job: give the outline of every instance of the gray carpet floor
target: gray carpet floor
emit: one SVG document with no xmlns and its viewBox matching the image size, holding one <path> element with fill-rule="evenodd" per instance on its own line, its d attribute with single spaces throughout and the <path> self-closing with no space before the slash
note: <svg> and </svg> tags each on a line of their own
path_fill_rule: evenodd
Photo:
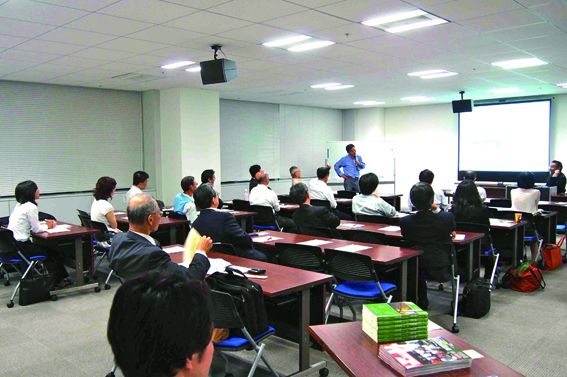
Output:
<svg viewBox="0 0 567 377">
<path fill-rule="evenodd" d="M 110 290 L 97 293 L 88 292 L 69 295 L 54 302 L 45 302 L 25 307 L 16 306 L 9 310 L 5 305 L 11 293 L 11 287 L 0 286 L 0 377 L 17 376 L 104 377 L 112 365 L 112 356 L 105 336 L 109 308 L 118 283 L 114 283 Z M 527 376 L 534 377 L 567 376 L 567 266 L 544 274 L 548 286 L 545 290 L 527 294 L 501 289 L 493 292 L 491 313 L 481 319 L 459 318 L 460 336 L 512 368 Z M 297 365 L 297 344 L 273 336 L 267 343 L 267 357 L 274 367 L 283 374 L 292 373 Z M 430 319 L 449 330 L 453 318 L 447 314 L 449 310 L 448 293 L 430 292 Z M 345 376 L 341 369 L 323 352 L 312 350 L 311 361 L 327 360 L 331 376 Z M 252 357 L 251 353 L 245 351 L 238 354 L 244 356 L 240 362 L 230 361 L 236 375 L 246 375 L 246 361 Z M 259 371 L 258 376 L 269 375 Z"/>
</svg>

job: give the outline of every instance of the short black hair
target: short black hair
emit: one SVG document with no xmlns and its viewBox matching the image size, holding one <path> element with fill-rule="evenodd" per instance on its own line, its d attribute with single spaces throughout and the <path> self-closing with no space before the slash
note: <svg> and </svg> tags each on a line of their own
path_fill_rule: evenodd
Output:
<svg viewBox="0 0 567 377">
<path fill-rule="evenodd" d="M 434 178 L 434 174 L 431 170 L 427 169 L 423 170 L 422 170 L 419 175 L 419 181 L 421 182 L 425 182 L 429 184 L 432 184 Z"/>
<path fill-rule="evenodd" d="M 317 177 L 318 179 L 322 179 L 328 176 L 329 176 L 330 169 L 326 167 L 319 167 L 317 170 Z"/>
<path fill-rule="evenodd" d="M 210 208 L 212 204 L 213 199 L 217 194 L 212 185 L 207 183 L 202 183 L 197 189 L 194 193 L 193 196 L 197 208 L 202 210 L 203 209 Z"/>
<path fill-rule="evenodd" d="M 148 179 L 149 179 L 149 174 L 143 171 L 136 171 L 133 175 L 133 185 L 135 186 L 141 183 L 142 183 Z"/>
<path fill-rule="evenodd" d="M 477 176 L 476 177 L 476 172 L 472 170 L 468 170 L 463 173 L 463 180 L 476 180 Z"/>
<path fill-rule="evenodd" d="M 376 174 L 372 173 L 369 173 L 365 174 L 360 177 L 359 184 L 360 190 L 363 195 L 370 195 L 375 191 L 379 184 L 379 180 Z"/>
<path fill-rule="evenodd" d="M 518 187 L 525 189 L 530 189 L 534 187 L 535 183 L 535 179 L 534 175 L 530 172 L 522 172 L 519 176 L 517 181 Z"/>
<path fill-rule="evenodd" d="M 179 275 L 150 272 L 125 282 L 116 292 L 110 311 L 107 330 L 107 336 L 117 363 L 125 377 L 152 376 L 172 376 L 186 365 L 186 360 L 196 354 L 199 358 L 210 343 L 212 335 L 212 312 L 208 289 L 202 281 L 191 281 Z"/>
<path fill-rule="evenodd" d="M 434 197 L 434 192 L 430 184 L 423 182 L 418 182 L 411 188 L 410 193 L 410 199 L 414 207 L 419 211 L 431 209 L 433 203 Z"/>
<path fill-rule="evenodd" d="M 297 204 L 304 204 L 307 199 L 308 195 L 308 186 L 303 183 L 297 183 L 290 188 L 290 197 L 293 202 Z"/>
<path fill-rule="evenodd" d="M 215 171 L 212 169 L 207 169 L 203 171 L 201 175 L 201 182 L 204 183 L 208 183 L 209 179 L 212 179 L 215 175 Z"/>
<path fill-rule="evenodd" d="M 106 200 L 110 198 L 113 191 L 116 187 L 117 183 L 115 179 L 107 176 L 104 176 L 99 178 L 96 184 L 95 189 L 93 195 L 96 200 Z"/>
<path fill-rule="evenodd" d="M 561 169 L 561 172 L 563 167 L 561 162 L 557 160 L 552 160 L 551 163 L 554 163 L 559 169 L 560 171 Z"/>
<path fill-rule="evenodd" d="M 15 197 L 17 202 L 21 204 L 25 203 L 30 202 L 34 204 L 37 204 L 35 200 L 35 194 L 38 188 L 37 184 L 30 180 L 29 180 L 18 183 L 15 189 Z"/>
<path fill-rule="evenodd" d="M 257 173 L 261 170 L 261 166 L 257 164 L 250 166 L 249 171 L 250 174 L 253 179 Z"/>
<path fill-rule="evenodd" d="M 186 192 L 195 182 L 195 178 L 192 176 L 186 176 L 183 178 L 182 179 L 180 184 L 183 192 Z"/>
<path fill-rule="evenodd" d="M 355 147 L 354 144 L 348 144 L 346 147 L 347 154 L 348 153 L 350 153 L 351 149 Z"/>
</svg>

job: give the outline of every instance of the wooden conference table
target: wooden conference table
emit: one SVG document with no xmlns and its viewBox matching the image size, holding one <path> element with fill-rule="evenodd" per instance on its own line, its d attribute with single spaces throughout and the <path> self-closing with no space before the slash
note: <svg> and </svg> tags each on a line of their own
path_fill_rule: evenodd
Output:
<svg viewBox="0 0 567 377">
<path fill-rule="evenodd" d="M 309 326 L 308 330 L 313 337 L 350 377 L 400 376 L 379 359 L 377 355 L 378 348 L 376 343 L 362 331 L 361 321 L 325 325 Z M 471 368 L 444 373 L 435 374 L 430 376 L 440 376 L 485 377 L 489 376 L 510 377 L 519 377 L 523 375 L 493 358 L 481 350 L 466 342 L 459 337 L 444 329 L 429 330 L 429 337 L 442 337 L 463 350 L 475 350 L 484 357 L 472 360 Z"/>
<path fill-rule="evenodd" d="M 266 236 L 252 237 L 255 247 L 269 251 L 275 250 L 275 243 L 289 243 L 298 244 L 315 240 L 319 240 L 329 242 L 319 246 L 323 249 L 335 249 L 351 245 L 358 245 L 368 248 L 357 252 L 356 253 L 370 256 L 374 264 L 384 266 L 400 265 L 400 271 L 398 281 L 400 300 L 404 301 L 406 300 L 417 301 L 417 286 L 418 268 L 417 257 L 423 253 L 421 250 L 400 247 L 358 242 L 290 233 L 273 231 L 265 231 L 260 233 Z"/>
<path fill-rule="evenodd" d="M 90 269 L 89 273 L 93 279 L 94 265 L 94 255 L 92 251 L 92 245 L 89 238 L 94 234 L 99 232 L 98 229 L 81 226 L 58 221 L 56 228 L 43 232 L 35 233 L 32 235 L 34 243 L 55 249 L 57 248 L 55 245 L 63 241 L 72 241 L 74 245 L 75 261 L 76 285 L 71 287 L 56 291 L 59 293 L 64 293 L 93 288 L 97 289 L 99 286 L 94 278 L 93 283 L 85 284 L 84 275 L 83 242 L 83 238 L 88 237 L 88 246 L 91 250 L 90 254 L 92 259 L 90 265 Z"/>
<path fill-rule="evenodd" d="M 235 265 L 244 267 L 265 269 L 267 278 L 263 279 L 257 278 L 252 280 L 261 286 L 266 298 L 276 298 L 291 295 L 299 292 L 301 296 L 300 303 L 301 308 L 299 321 L 301 337 L 299 344 L 299 372 L 306 373 L 311 369 L 320 369 L 326 366 L 325 361 L 310 365 L 310 338 L 307 329 L 310 323 L 311 313 L 312 292 L 314 292 L 314 300 L 318 301 L 321 312 L 319 317 L 322 321 L 324 317 L 325 297 L 325 285 L 331 282 L 333 276 L 288 267 L 230 255 L 212 251 L 208 254 L 209 258 L 221 258 Z M 171 252 L 170 257 L 175 262 L 180 264 L 183 260 L 183 251 Z M 182 245 L 172 245 L 163 249 L 167 252 L 171 248 L 178 249 Z"/>
<path fill-rule="evenodd" d="M 181 232 L 183 240 L 186 236 L 185 231 L 185 227 L 188 223 L 188 220 L 184 219 L 173 218 L 167 217 L 161 217 L 160 221 L 159 230 L 169 230 L 169 244 L 171 245 L 177 243 L 177 233 L 179 228 Z M 123 231 L 127 231 L 129 227 L 128 219 L 126 213 L 122 212 L 115 212 L 116 219 L 118 224 L 118 228 Z"/>
</svg>

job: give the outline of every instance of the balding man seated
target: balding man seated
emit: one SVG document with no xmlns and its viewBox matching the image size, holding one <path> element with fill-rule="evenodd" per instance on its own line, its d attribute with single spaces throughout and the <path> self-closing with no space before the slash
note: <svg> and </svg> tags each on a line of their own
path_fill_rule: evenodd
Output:
<svg viewBox="0 0 567 377">
<path fill-rule="evenodd" d="M 209 268 L 210 264 L 206 254 L 212 248 L 212 240 L 207 237 L 202 237 L 197 247 L 196 253 L 188 268 L 182 266 L 172 262 L 169 256 L 149 234 L 158 230 L 160 222 L 161 212 L 156 201 L 150 195 L 143 193 L 132 196 L 128 204 L 127 212 L 129 223 L 129 230 L 114 237 L 110 251 L 110 267 L 121 277 L 129 279 L 143 272 L 153 271 L 174 273 L 193 280 L 200 280 L 204 279 Z"/>
</svg>

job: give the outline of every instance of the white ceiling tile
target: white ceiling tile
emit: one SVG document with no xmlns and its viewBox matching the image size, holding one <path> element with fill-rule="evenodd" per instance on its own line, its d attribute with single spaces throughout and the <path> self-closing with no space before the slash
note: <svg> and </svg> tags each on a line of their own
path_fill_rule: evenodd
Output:
<svg viewBox="0 0 567 377">
<path fill-rule="evenodd" d="M 96 67 L 95 70 L 98 72 L 108 72 L 110 77 L 121 74 L 133 72 L 137 72 L 147 68 L 147 67 L 129 63 L 117 62 L 109 62 L 111 63 L 106 63 Z"/>
<path fill-rule="evenodd" d="M 345 0 L 286 0 L 287 2 L 302 6 L 309 8 L 316 8 L 332 4 L 337 3 L 344 1 Z"/>
<path fill-rule="evenodd" d="M 415 7 L 399 0 L 347 0 L 342 2 L 324 7 L 319 8 L 318 10 L 329 14 L 356 22 L 360 22 L 369 19 L 384 15 L 416 9 Z"/>
<path fill-rule="evenodd" d="M 253 24 L 253 25 L 218 34 L 219 35 L 227 38 L 239 40 L 256 44 L 260 44 L 266 42 L 274 40 L 299 35 L 296 33 L 272 27 L 259 24 Z"/>
<path fill-rule="evenodd" d="M 530 9 L 541 17 L 549 22 L 567 32 L 567 4 L 563 1 L 556 0 L 554 1 L 550 1 L 540 6 L 536 7 Z"/>
<path fill-rule="evenodd" d="M 258 45 L 253 46 L 249 46 L 231 51 L 231 56 L 235 57 L 239 57 L 254 58 L 260 59 L 279 56 L 283 54 L 288 54 L 289 52 L 285 50 L 277 48 L 269 48 L 264 46 Z"/>
<path fill-rule="evenodd" d="M 27 0 L 12 0 L 5 3 L 0 6 L 0 17 L 3 17 L 52 25 L 63 25 L 89 13 L 79 10 L 42 3 L 38 3 Z"/>
<path fill-rule="evenodd" d="M 234 17 L 254 22 L 261 22 L 272 19 L 303 11 L 305 10 L 305 8 L 282 0 L 234 0 L 234 1 L 210 8 L 209 11 Z"/>
<path fill-rule="evenodd" d="M 108 61 L 93 59 L 81 58 L 73 56 L 64 56 L 50 61 L 50 64 L 56 64 L 60 65 L 81 68 L 90 68 L 98 66 L 106 63 Z"/>
<path fill-rule="evenodd" d="M 418 8 L 426 10 L 430 7 L 434 5 L 450 2 L 454 1 L 456 0 L 407 0 L 406 2 Z"/>
<path fill-rule="evenodd" d="M 128 52 L 135 53 L 147 53 L 156 50 L 162 49 L 168 46 L 167 45 L 148 41 L 140 40 L 129 38 L 116 38 L 116 39 L 103 43 L 97 46 L 98 47 L 111 50 L 115 50 Z"/>
<path fill-rule="evenodd" d="M 130 63 L 143 66 L 159 67 L 166 64 L 171 63 L 175 61 L 179 61 L 179 59 L 169 59 L 162 57 L 155 56 L 149 55 L 137 55 L 132 57 L 120 60 L 120 62 L 126 63 Z"/>
<path fill-rule="evenodd" d="M 513 10 L 523 9 L 523 7 L 513 0 L 476 0 L 472 1 L 468 0 L 459 0 L 432 6 L 427 9 L 436 15 L 451 21 L 458 21 L 500 13 Z"/>
<path fill-rule="evenodd" d="M 175 61 L 182 60 L 187 60 L 196 61 L 207 60 L 212 57 L 212 50 L 208 49 L 195 49 L 187 47 L 177 46 L 173 46 L 171 47 L 167 47 L 163 49 L 154 51 L 150 54 L 153 56 L 161 57 Z"/>
<path fill-rule="evenodd" d="M 113 61 L 128 58 L 134 56 L 135 54 L 127 52 L 121 51 L 111 50 L 100 48 L 95 47 L 91 48 L 85 49 L 72 55 L 77 57 L 88 58 Z"/>
<path fill-rule="evenodd" d="M 236 51 L 237 49 L 254 46 L 255 44 L 243 41 L 236 40 L 227 38 L 219 35 L 212 35 L 205 37 L 178 44 L 180 45 L 178 46 L 191 48 L 205 51 L 209 50 L 210 52 L 211 60 L 213 55 L 213 51 L 210 46 L 216 44 L 222 45 L 222 51 L 229 57 L 232 51 Z M 223 57 L 221 52 L 219 57 Z"/>
<path fill-rule="evenodd" d="M 111 35 L 84 31 L 64 28 L 58 28 L 42 35 L 37 39 L 48 41 L 66 43 L 85 46 L 93 46 L 110 40 L 116 38 L 115 36 Z"/>
<path fill-rule="evenodd" d="M 459 21 L 460 24 L 479 30 L 477 31 L 486 32 L 500 30 L 539 23 L 543 20 L 527 10 L 514 10 L 516 11 L 505 12 L 493 15 L 466 20 Z"/>
<path fill-rule="evenodd" d="M 37 64 L 37 63 L 6 59 L 2 58 L 0 61 L 0 77 L 12 73 L 20 71 L 29 67 Z"/>
<path fill-rule="evenodd" d="M 543 22 L 541 23 L 533 24 L 525 26 L 492 32 L 485 34 L 488 36 L 504 42 L 512 42 L 525 39 L 547 36 L 558 36 L 566 38 L 567 34 L 548 23 Z"/>
<path fill-rule="evenodd" d="M 549 48 L 558 51 L 556 46 L 560 45 L 566 41 L 566 37 L 562 36 L 545 36 L 541 37 L 538 37 L 511 42 L 507 43 L 510 45 L 518 49 L 523 50 L 530 53 L 537 54 L 540 49 L 545 48 Z"/>
<path fill-rule="evenodd" d="M 30 40 L 17 46 L 17 49 L 27 51 L 41 52 L 48 53 L 52 53 L 64 55 L 74 53 L 84 48 L 83 46 L 54 42 L 46 41 L 34 40 Z"/>
<path fill-rule="evenodd" d="M 345 25 L 328 29 L 313 31 L 311 35 L 318 38 L 334 41 L 338 43 L 349 43 L 358 40 L 378 37 L 382 36 L 386 33 L 378 29 L 369 27 L 358 23 L 350 23 Z"/>
<path fill-rule="evenodd" d="M 202 9 L 200 10 L 211 8 L 211 7 L 230 2 L 231 0 L 163 0 L 170 3 L 191 7 L 191 8 Z"/>
<path fill-rule="evenodd" d="M 53 29 L 53 26 L 16 20 L 5 18 L 0 18 L 0 34 L 31 38 L 35 37 L 48 31 Z"/>
<path fill-rule="evenodd" d="M 18 37 L 7 35 L 1 35 L 0 33 L 0 48 L 12 48 L 10 47 L 16 46 L 28 40 L 27 38 L 22 37 Z"/>
<path fill-rule="evenodd" d="M 33 0 L 39 3 L 45 3 L 54 5 L 58 5 L 71 8 L 80 9 L 88 11 L 96 11 L 120 0 Z"/>
<path fill-rule="evenodd" d="M 12 73 L 2 76 L 2 79 L 6 80 L 10 80 L 28 82 L 45 82 L 52 78 L 57 76 L 57 74 L 49 74 L 45 72 L 37 71 L 33 69 L 28 69 L 18 72 Z"/>
<path fill-rule="evenodd" d="M 176 44 L 205 36 L 203 35 L 205 34 L 182 29 L 158 25 L 129 35 L 130 38 L 151 41 L 159 43 L 175 45 Z"/>
<path fill-rule="evenodd" d="M 165 25 L 207 34 L 215 34 L 250 25 L 250 22 L 231 17 L 229 17 L 204 11 L 183 17 L 167 23 Z"/>
<path fill-rule="evenodd" d="M 57 54 L 43 53 L 28 51 L 23 51 L 15 49 L 9 49 L 0 53 L 0 61 L 4 61 L 8 60 L 17 61 L 28 62 L 36 64 L 42 63 L 61 57 Z"/>
<path fill-rule="evenodd" d="M 282 17 L 269 21 L 265 22 L 266 24 L 299 33 L 308 34 L 313 31 L 343 26 L 350 23 L 349 21 L 333 16 L 327 15 L 313 10 L 310 10 Z"/>
<path fill-rule="evenodd" d="M 99 14 L 91 14 L 65 26 L 67 27 L 76 29 L 109 34 L 121 36 L 133 33 L 152 26 L 152 24 L 130 20 L 122 18 Z"/>
<path fill-rule="evenodd" d="M 198 10 L 166 2 L 155 0 L 123 0 L 99 11 L 98 13 L 114 16 L 126 18 L 138 21 L 156 23 L 162 23 L 187 15 L 197 12 Z"/>
</svg>

